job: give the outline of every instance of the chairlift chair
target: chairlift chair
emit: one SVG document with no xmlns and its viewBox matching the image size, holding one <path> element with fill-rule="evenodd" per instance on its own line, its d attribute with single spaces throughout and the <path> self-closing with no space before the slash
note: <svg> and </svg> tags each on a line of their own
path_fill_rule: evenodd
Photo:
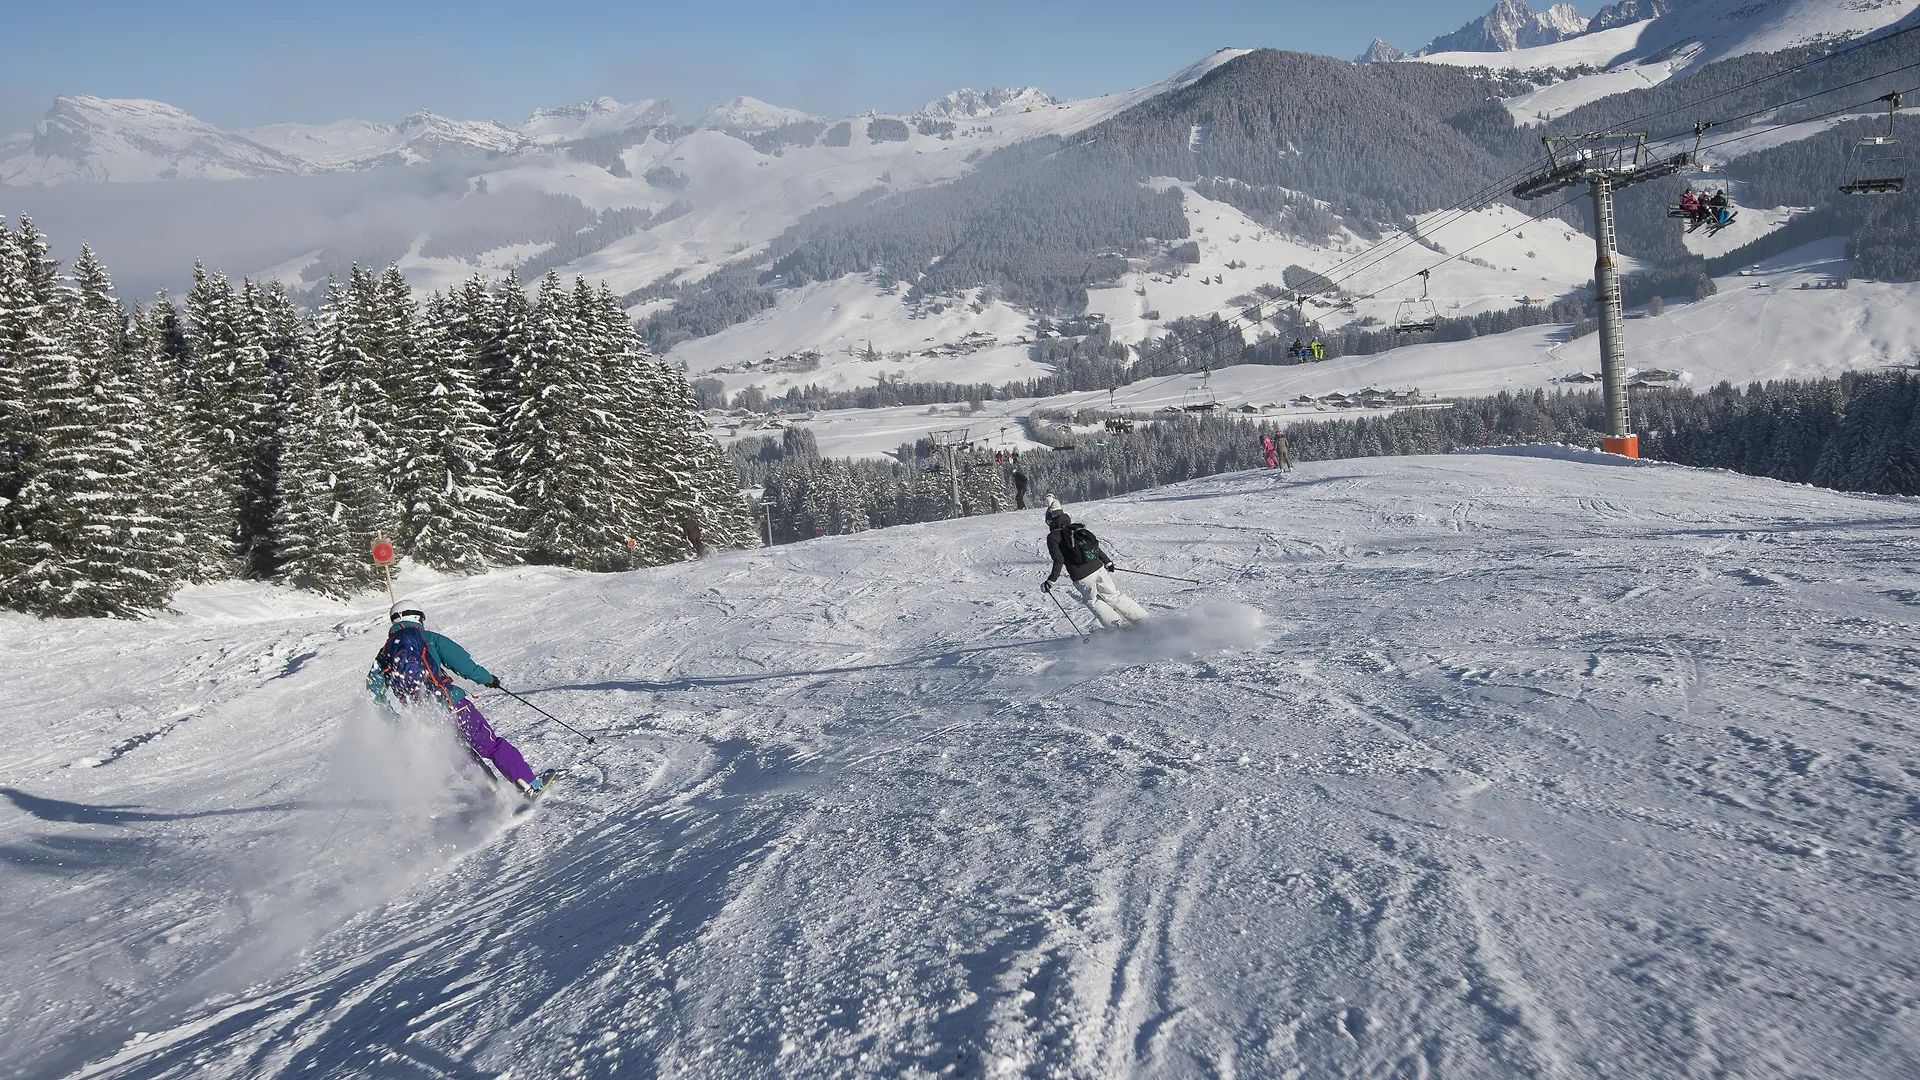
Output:
<svg viewBox="0 0 1920 1080">
<path fill-rule="evenodd" d="M 1700 209 L 1692 212 L 1679 201 L 1667 204 L 1667 217 L 1687 222 L 1685 232 L 1692 233 L 1703 227 L 1712 235 L 1731 224 L 1737 217 L 1737 210 L 1731 205 L 1717 209 L 1707 206 L 1708 190 L 1714 190 L 1724 193 L 1733 183 L 1724 169 L 1706 165 L 1701 154 L 1701 144 L 1705 133 L 1715 125 L 1705 122 L 1697 122 L 1695 126 L 1696 144 L 1692 153 L 1686 156 L 1691 166 L 1687 190 L 1697 191 L 1700 201 Z"/>
<path fill-rule="evenodd" d="M 1887 135 L 1861 138 L 1850 151 L 1848 166 L 1848 182 L 1839 189 L 1847 195 L 1893 194 L 1903 192 L 1906 184 L 1904 155 L 1899 142 L 1894 136 L 1895 115 L 1902 102 L 1902 94 L 1894 93 L 1879 99 L 1889 104 Z"/>
<path fill-rule="evenodd" d="M 1203 368 L 1199 382 L 1189 387 L 1183 395 L 1181 411 L 1187 413 L 1210 413 L 1219 407 L 1218 397 L 1210 388 L 1210 369 Z"/>
<path fill-rule="evenodd" d="M 1406 334 L 1435 331 L 1439 321 L 1436 307 L 1429 295 L 1430 270 L 1423 270 L 1418 273 L 1422 281 L 1422 298 L 1402 300 L 1396 310 L 1394 328 L 1397 333 Z"/>
</svg>

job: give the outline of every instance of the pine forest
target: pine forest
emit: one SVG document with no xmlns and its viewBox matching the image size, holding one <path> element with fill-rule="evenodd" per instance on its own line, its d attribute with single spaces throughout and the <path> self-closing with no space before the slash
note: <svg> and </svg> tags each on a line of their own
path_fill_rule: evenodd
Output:
<svg viewBox="0 0 1920 1080">
<path fill-rule="evenodd" d="M 417 298 L 398 270 L 351 269 L 304 315 L 278 282 L 239 282 L 197 266 L 183 304 L 162 296 L 130 308 L 116 296 L 108 271 L 85 246 L 67 273 L 48 257 L 48 241 L 23 217 L 16 229 L 0 223 L 0 606 L 47 616 L 132 616 L 162 608 L 180 585 L 240 577 L 273 580 L 337 597 L 373 586 L 380 578 L 368 552 L 375 536 L 391 537 L 401 557 L 439 572 L 465 574 L 523 562 L 614 572 L 684 560 L 709 549 L 757 545 L 734 469 L 694 413 L 685 374 L 651 356 L 611 291 L 547 272 L 529 297 L 514 274 L 494 284 L 475 276 L 454 291 Z"/>
</svg>

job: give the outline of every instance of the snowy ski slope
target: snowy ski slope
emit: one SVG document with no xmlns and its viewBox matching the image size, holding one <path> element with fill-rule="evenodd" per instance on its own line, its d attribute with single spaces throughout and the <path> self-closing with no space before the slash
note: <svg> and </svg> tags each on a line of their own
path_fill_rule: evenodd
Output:
<svg viewBox="0 0 1920 1080">
<path fill-rule="evenodd" d="M 619 577 L 530 569 L 412 587 L 434 620 L 548 710 L 606 735 L 591 749 L 492 693 L 482 701 L 535 762 L 571 770 L 538 814 L 503 833 L 506 809 L 439 778 L 448 748 L 398 741 L 364 718 L 359 679 L 380 638 L 382 604 L 340 606 L 237 591 L 188 598 L 186 614 L 142 623 L 6 621 L 0 641 L 0 1075 L 14 1077 L 1391 1077 L 1913 1076 L 1919 1071 L 1914 760 L 1920 505 L 1561 450 L 1306 464 L 1293 476 L 1231 475 L 1079 508 L 1128 565 L 1205 579 L 1206 589 L 1134 576 L 1127 586 L 1165 617 L 1149 633 L 1080 645 L 1038 593 L 1036 517 L 1007 515 L 843 537 Z"/>
</svg>

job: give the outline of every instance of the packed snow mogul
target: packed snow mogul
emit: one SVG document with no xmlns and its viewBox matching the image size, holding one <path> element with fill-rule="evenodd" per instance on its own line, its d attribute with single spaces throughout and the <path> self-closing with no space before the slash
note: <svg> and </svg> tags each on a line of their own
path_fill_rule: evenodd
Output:
<svg viewBox="0 0 1920 1080">
<path fill-rule="evenodd" d="M 1052 560 L 1051 572 L 1041 589 L 1050 593 L 1064 567 L 1084 601 L 1102 625 L 1109 629 L 1122 629 L 1148 620 L 1148 613 L 1136 602 L 1120 591 L 1113 577 L 1114 564 L 1102 552 L 1092 531 L 1072 521 L 1055 496 L 1049 496 L 1045 519 L 1048 526 L 1047 548 Z"/>
<path fill-rule="evenodd" d="M 450 676 L 457 675 L 490 689 L 501 686 L 498 677 L 476 662 L 464 648 L 447 636 L 425 630 L 425 612 L 417 607 L 396 605 L 390 613 L 390 632 L 367 677 L 367 686 L 378 705 L 397 718 L 396 706 L 432 703 L 448 711 L 474 757 L 489 762 L 528 797 L 538 793 L 542 784 L 513 744 L 493 732 L 487 719 Z"/>
</svg>

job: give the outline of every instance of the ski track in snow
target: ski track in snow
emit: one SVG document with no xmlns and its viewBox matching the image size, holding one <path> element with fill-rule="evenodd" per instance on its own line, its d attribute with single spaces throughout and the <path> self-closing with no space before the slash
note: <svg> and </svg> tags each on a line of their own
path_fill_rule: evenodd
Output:
<svg viewBox="0 0 1920 1080">
<path fill-rule="evenodd" d="M 5 623 L 0 866 L 0 1076 L 410 1078 L 700 1076 L 1395 1077 L 1910 1076 L 1920 1069 L 1914 922 L 1920 753 L 1914 722 L 1920 504 L 1562 451 L 1307 463 L 1293 476 L 1222 476 L 1079 508 L 1126 565 L 1209 580 L 1210 589 L 1130 575 L 1123 584 L 1165 616 L 1150 630 L 1081 645 L 1042 596 L 1037 515 L 1006 515 L 835 538 L 623 576 L 526 569 L 411 589 L 433 620 L 545 709 L 608 734 L 591 749 L 494 693 L 482 705 L 538 766 L 565 765 L 565 785 L 524 820 L 467 787 L 355 780 L 400 750 L 409 776 L 435 749 L 380 744 L 358 701 L 383 605 L 242 619 L 225 612 L 134 623 Z"/>
</svg>

